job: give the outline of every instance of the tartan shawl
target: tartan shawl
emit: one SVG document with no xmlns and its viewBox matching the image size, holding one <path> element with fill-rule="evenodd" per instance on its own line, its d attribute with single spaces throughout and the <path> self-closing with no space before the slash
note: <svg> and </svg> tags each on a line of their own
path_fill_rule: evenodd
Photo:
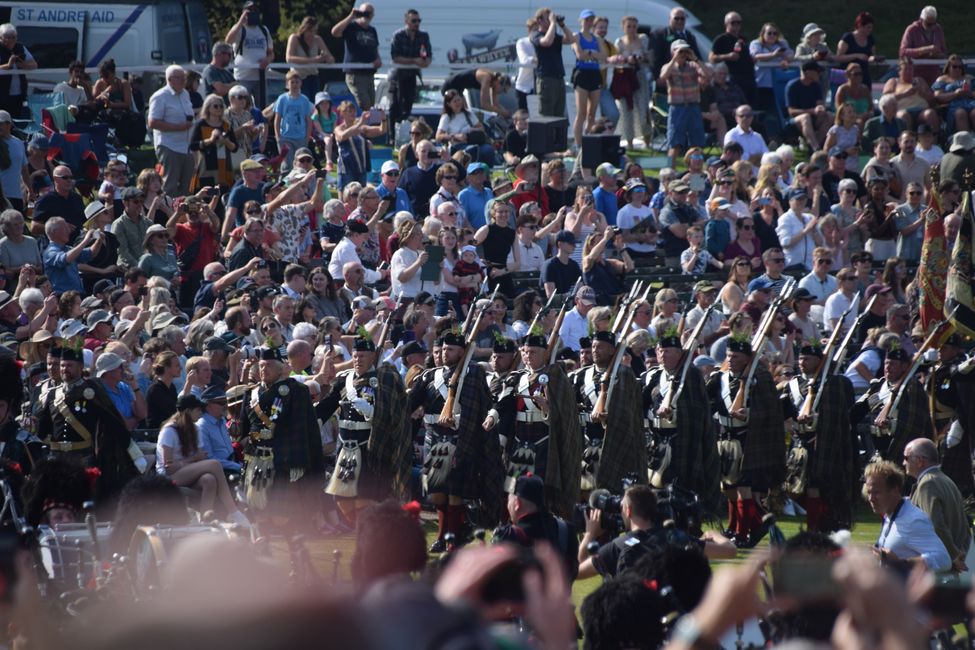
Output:
<svg viewBox="0 0 975 650">
<path fill-rule="evenodd" d="M 852 524 L 852 507 L 855 502 L 859 464 L 857 452 L 858 448 L 851 429 L 850 414 L 854 401 L 853 387 L 849 379 L 842 375 L 832 375 L 827 380 L 818 408 L 815 441 L 811 450 L 808 471 L 808 478 L 811 484 L 818 488 L 823 499 L 827 501 L 839 520 L 847 527 Z"/>
<path fill-rule="evenodd" d="M 404 497 L 408 495 L 413 453 L 412 444 L 412 431 L 409 418 L 408 403 L 405 388 L 401 377 L 394 367 L 383 364 L 376 369 L 378 384 L 375 391 L 375 399 L 371 430 L 364 462 L 374 472 L 382 476 L 389 476 L 392 480 L 392 487 L 396 497 Z"/>
<path fill-rule="evenodd" d="M 771 375 L 764 366 L 760 365 L 756 368 L 748 398 L 749 420 L 743 451 L 742 471 L 765 472 L 768 477 L 769 484 L 774 485 L 784 480 L 786 472 L 786 438 L 783 413 L 777 391 Z"/>
<path fill-rule="evenodd" d="M 96 485 L 96 492 L 99 508 L 112 505 L 115 496 L 119 494 L 126 483 L 137 476 L 138 472 L 128 452 L 131 435 L 124 421 L 101 382 L 89 379 L 82 382 L 81 387 L 94 389 L 95 395 L 94 399 L 89 401 L 89 409 L 93 406 L 99 413 L 94 430 L 92 431 L 96 464 L 100 472 Z M 71 391 L 79 390 L 78 386 Z"/>
<path fill-rule="evenodd" d="M 324 459 L 319 428 L 308 390 L 302 383 L 293 378 L 285 378 L 275 383 L 260 395 L 259 403 L 264 413 L 270 418 L 273 403 L 277 399 L 281 399 L 281 410 L 275 425 L 271 446 L 273 451 L 275 470 L 279 472 L 286 472 L 291 469 L 303 469 L 307 472 L 320 472 L 324 470 Z M 282 388 L 286 391 L 287 395 L 281 395 Z"/>
<path fill-rule="evenodd" d="M 899 402 L 895 429 L 892 433 L 892 439 L 885 459 L 900 464 L 903 458 L 903 452 L 908 442 L 919 437 L 932 438 L 931 424 L 927 397 L 921 385 L 915 378 L 905 388 L 906 392 Z"/>
<path fill-rule="evenodd" d="M 569 517 L 580 493 L 583 441 L 574 389 L 560 363 L 553 363 L 539 370 L 550 378 L 545 390 L 549 403 L 549 434 L 547 463 L 545 473 L 545 498 L 551 512 L 563 517 Z"/>
<path fill-rule="evenodd" d="M 717 512 L 722 495 L 720 489 L 720 460 L 717 448 L 717 424 L 713 418 L 704 378 L 696 368 L 691 367 L 688 371 L 684 387 L 678 398 L 676 406 L 677 418 L 677 434 L 673 441 L 671 465 L 674 470 L 674 482 L 679 486 L 693 491 L 698 497 L 706 517 Z"/>
<path fill-rule="evenodd" d="M 458 400 L 460 408 L 460 419 L 457 430 L 458 435 L 455 456 L 458 466 L 467 470 L 462 478 L 461 494 L 457 495 L 466 498 L 480 498 L 484 503 L 484 511 L 493 523 L 500 514 L 504 474 L 498 437 L 495 431 L 486 432 L 482 426 L 492 402 L 484 370 L 475 362 L 469 366 Z"/>
<path fill-rule="evenodd" d="M 629 474 L 636 474 L 638 483 L 645 483 L 647 479 L 647 462 L 645 438 L 643 431 L 643 417 L 640 411 L 641 399 L 639 387 L 631 369 L 621 365 L 618 370 L 616 381 L 611 387 L 606 404 L 608 420 L 604 423 L 605 431 L 595 482 L 598 488 L 605 488 L 614 493 L 621 493 L 623 477 Z"/>
<path fill-rule="evenodd" d="M 930 399 L 931 392 L 947 381 L 952 394 L 955 417 L 962 426 L 963 434 L 961 442 L 953 447 L 945 450 L 942 455 L 942 471 L 954 482 L 965 497 L 970 496 L 975 490 L 975 477 L 973 477 L 971 461 L 973 438 L 975 431 L 975 380 L 975 373 L 963 374 L 958 371 L 958 365 L 965 360 L 963 356 L 952 364 L 939 366 L 929 378 L 927 391 Z M 940 443 L 943 432 L 936 432 L 939 438 L 936 442 Z"/>
</svg>

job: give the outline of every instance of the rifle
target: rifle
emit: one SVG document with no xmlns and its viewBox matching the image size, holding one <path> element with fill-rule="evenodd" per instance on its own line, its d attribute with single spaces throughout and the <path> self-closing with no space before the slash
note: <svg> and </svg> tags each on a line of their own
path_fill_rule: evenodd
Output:
<svg viewBox="0 0 975 650">
<path fill-rule="evenodd" d="M 581 276 L 577 281 L 572 290 L 566 295 L 563 303 L 552 329 L 549 339 L 546 354 L 549 363 L 554 363 L 558 349 L 558 345 L 560 338 L 559 332 L 565 317 L 566 312 L 573 301 L 576 293 L 582 282 Z"/>
<path fill-rule="evenodd" d="M 617 346 L 612 362 L 602 376 L 600 382 L 600 391 L 593 409 L 592 415 L 599 418 L 604 418 L 608 412 L 608 395 L 611 388 L 616 381 L 622 357 L 626 349 L 625 338 L 617 340 Z M 621 337 L 630 331 L 635 313 L 633 306 L 636 301 L 632 301 L 626 308 L 626 315 L 622 324 Z M 643 296 L 644 300 L 651 287 L 648 285 Z"/>
<path fill-rule="evenodd" d="M 376 345 L 376 352 L 375 365 L 378 367 L 386 343 L 388 339 L 394 314 L 398 311 L 402 301 L 402 292 L 396 300 L 395 307 L 389 313 L 381 328 L 379 338 Z"/>
<path fill-rule="evenodd" d="M 437 423 L 442 426 L 453 428 L 455 424 L 453 414 L 458 392 L 466 375 L 474 353 L 477 348 L 477 332 L 484 313 L 490 307 L 490 303 L 483 308 L 479 309 L 473 325 L 465 340 L 466 348 L 461 364 L 452 375 L 448 387 L 448 393 Z M 476 310 L 472 307 L 471 312 Z"/>
<path fill-rule="evenodd" d="M 890 421 L 891 413 L 896 413 L 905 388 L 912 379 L 923 361 L 925 352 L 935 346 L 941 337 L 941 328 L 946 325 L 955 314 L 958 309 L 957 305 L 944 319 L 937 321 L 923 343 L 918 349 L 913 357 L 911 365 L 904 375 L 893 388 L 891 396 L 875 420 L 879 427 Z"/>
<path fill-rule="evenodd" d="M 832 359 L 832 365 L 836 368 L 836 372 L 839 372 L 845 358 L 846 350 L 852 340 L 855 333 L 859 328 L 863 320 L 869 312 L 876 298 L 876 293 L 867 304 L 863 312 L 859 313 L 853 324 L 846 333 L 842 341 L 838 347 Z M 859 304 L 859 293 L 852 302 L 851 300 L 851 310 L 853 304 Z M 836 328 L 839 329 L 842 327 L 842 319 Z"/>
<path fill-rule="evenodd" d="M 690 310 L 693 309 L 694 305 L 693 302 L 689 302 L 685 307 L 683 311 L 680 319 L 677 325 L 677 330 L 678 338 L 682 338 L 686 325 L 686 320 Z"/>
<path fill-rule="evenodd" d="M 689 338 L 682 346 L 683 350 L 682 368 L 678 379 L 676 387 L 672 379 L 671 389 L 661 404 L 661 408 L 672 411 L 686 383 L 686 378 L 693 361 L 695 348 L 703 330 L 708 321 L 711 314 L 716 307 L 718 301 L 715 301 L 706 309 L 702 318 L 693 329 Z"/>
<path fill-rule="evenodd" d="M 752 339 L 752 350 L 753 356 L 749 365 L 746 379 L 740 383 L 738 391 L 730 409 L 731 413 L 737 412 L 743 409 L 747 399 L 748 390 L 762 356 L 763 349 L 767 343 L 771 328 L 778 311 L 785 302 L 791 298 L 797 284 L 794 277 L 789 277 L 779 294 L 775 299 L 764 317 L 761 324 Z"/>
<path fill-rule="evenodd" d="M 819 403 L 828 377 L 832 353 L 842 328 L 838 325 L 832 332 L 823 353 L 823 360 L 809 384 L 806 396 L 799 413 L 799 417 L 808 417 L 818 410 Z M 843 313 L 839 321 L 841 324 L 858 303 L 859 293 Z"/>
<path fill-rule="evenodd" d="M 639 295 L 640 289 L 641 281 L 637 280 L 631 286 L 630 290 L 620 303 L 620 308 L 617 312 L 613 321 L 610 332 L 611 331 L 615 333 L 619 331 L 620 325 L 626 311 L 636 296 Z"/>
<path fill-rule="evenodd" d="M 535 315 L 528 328 L 529 333 L 533 330 L 536 325 L 551 309 L 556 297 L 558 294 L 554 291 L 545 304 Z"/>
</svg>

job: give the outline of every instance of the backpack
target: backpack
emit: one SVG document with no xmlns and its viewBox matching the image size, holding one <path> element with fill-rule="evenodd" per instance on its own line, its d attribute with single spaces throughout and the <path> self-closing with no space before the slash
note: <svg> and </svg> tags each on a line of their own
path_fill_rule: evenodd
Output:
<svg viewBox="0 0 975 650">
<path fill-rule="evenodd" d="M 660 532 L 653 530 L 639 530 L 629 536 L 622 542 L 623 548 L 617 560 L 615 575 L 618 578 L 625 573 L 633 569 L 642 558 L 663 553 L 667 544 L 666 538 L 661 536 Z"/>
<path fill-rule="evenodd" d="M 241 55 L 243 45 L 246 35 L 246 27 L 241 27 L 239 39 L 233 45 L 233 51 L 235 58 Z M 260 29 L 264 34 L 268 44 L 271 45 L 273 42 L 269 30 L 264 25 L 260 25 Z"/>
</svg>

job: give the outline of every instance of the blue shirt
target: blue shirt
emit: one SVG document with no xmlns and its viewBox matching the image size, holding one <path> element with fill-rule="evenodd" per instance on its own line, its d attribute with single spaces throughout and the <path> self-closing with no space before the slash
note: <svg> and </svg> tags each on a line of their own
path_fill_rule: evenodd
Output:
<svg viewBox="0 0 975 650">
<path fill-rule="evenodd" d="M 292 97 L 287 92 L 278 97 L 274 105 L 274 112 L 281 117 L 280 128 L 281 138 L 287 140 L 305 140 L 308 133 L 308 117 L 314 113 L 314 107 L 309 99 L 303 95 Z"/>
<path fill-rule="evenodd" d="M 468 186 L 458 194 L 458 199 L 466 214 L 466 218 L 468 222 L 475 231 L 486 224 L 485 208 L 488 201 L 494 198 L 493 191 L 486 186 L 479 192 L 471 186 Z"/>
<path fill-rule="evenodd" d="M 24 142 L 15 137 L 9 136 L 3 139 L 8 149 L 10 166 L 0 172 L 0 183 L 5 197 L 9 199 L 23 199 L 21 186 L 22 170 L 28 164 Z"/>
<path fill-rule="evenodd" d="M 196 423 L 200 434 L 200 445 L 207 453 L 210 458 L 218 461 L 224 469 L 237 471 L 241 470 L 241 465 L 233 460 L 234 452 L 230 439 L 225 420 L 216 418 L 205 412 Z"/>
<path fill-rule="evenodd" d="M 84 295 L 84 289 L 77 263 L 85 263 L 89 261 L 92 255 L 90 248 L 83 249 L 81 253 L 75 262 L 68 262 L 67 257 L 68 245 L 59 245 L 51 242 L 43 253 L 43 264 L 45 274 L 51 282 L 54 294 L 61 294 L 72 289 Z"/>
<path fill-rule="evenodd" d="M 119 382 L 114 390 L 107 384 L 102 381 L 102 384 L 119 413 L 125 418 L 133 418 L 133 405 L 135 396 L 131 388 L 125 382 Z"/>
<path fill-rule="evenodd" d="M 396 212 L 405 211 L 413 215 L 413 208 L 408 195 L 404 189 L 398 187 L 394 189 L 396 193 L 395 206 L 386 213 L 393 216 Z M 377 187 L 377 194 L 381 199 L 391 193 L 381 182 Z"/>
<path fill-rule="evenodd" d="M 234 187 L 231 191 L 228 200 L 228 208 L 236 208 L 235 225 L 244 225 L 246 214 L 245 216 L 243 209 L 247 201 L 254 200 L 262 204 L 264 203 L 264 185 L 260 184 L 257 188 L 251 189 L 241 184 Z"/>
<path fill-rule="evenodd" d="M 608 225 L 615 226 L 617 222 L 618 200 L 615 193 L 604 189 L 600 186 L 593 190 L 594 205 L 596 210 L 605 216 Z"/>
</svg>

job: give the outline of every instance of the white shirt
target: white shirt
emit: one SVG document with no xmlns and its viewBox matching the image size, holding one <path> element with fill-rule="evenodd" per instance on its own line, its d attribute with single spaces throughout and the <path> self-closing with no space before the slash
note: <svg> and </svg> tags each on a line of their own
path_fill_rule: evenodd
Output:
<svg viewBox="0 0 975 650">
<path fill-rule="evenodd" d="M 588 336 L 588 322 L 587 318 L 579 313 L 575 306 L 564 317 L 559 333 L 563 345 L 578 353 L 581 348 L 580 343 L 580 339 Z"/>
<path fill-rule="evenodd" d="M 346 263 L 351 262 L 356 262 L 361 264 L 361 260 L 352 241 L 345 236 L 336 246 L 333 250 L 329 262 L 328 269 L 333 278 L 343 278 L 343 268 Z M 381 279 L 381 274 L 377 271 L 365 268 L 364 284 L 373 284 Z"/>
<path fill-rule="evenodd" d="M 651 216 L 651 221 L 655 222 L 651 208 L 647 206 L 634 207 L 632 204 L 628 203 L 617 211 L 617 226 L 623 230 L 630 230 L 647 218 Z M 649 253 L 655 251 L 655 245 L 648 243 L 626 242 L 626 248 L 638 253 Z"/>
<path fill-rule="evenodd" d="M 86 92 L 84 88 L 80 86 L 75 88 L 71 86 L 68 82 L 62 81 L 53 88 L 53 93 L 61 93 L 65 104 L 76 106 L 86 104 L 89 100 Z"/>
<path fill-rule="evenodd" d="M 536 52 L 534 46 L 528 36 L 524 36 L 516 41 L 516 50 L 518 61 L 520 65 L 518 73 L 514 84 L 516 89 L 526 94 L 530 94 L 534 92 L 534 67 L 537 63 Z"/>
<path fill-rule="evenodd" d="M 823 329 L 828 332 L 832 330 L 831 320 L 838 320 L 850 305 L 852 301 L 852 297 L 848 299 L 842 292 L 836 291 L 827 298 L 823 312 Z M 842 324 L 844 332 L 852 327 L 857 315 L 855 310 L 851 310 Z"/>
<path fill-rule="evenodd" d="M 893 521 L 885 514 L 877 544 L 882 549 L 889 551 L 902 560 L 921 557 L 928 569 L 935 572 L 946 571 L 951 568 L 952 561 L 937 534 L 929 517 L 921 510 L 912 504 L 909 499 L 904 498 L 900 507 L 896 512 Z"/>
<path fill-rule="evenodd" d="M 753 130 L 746 133 L 741 127 L 737 125 L 726 133 L 723 144 L 726 145 L 733 141 L 741 145 L 743 149 L 742 159 L 747 160 L 756 155 L 759 156 L 769 151 L 767 145 L 764 139 L 760 134 Z"/>
<path fill-rule="evenodd" d="M 419 256 L 419 252 L 405 247 L 401 247 L 396 250 L 391 259 L 390 277 L 392 295 L 413 298 L 423 289 L 422 270 L 418 270 L 411 279 L 405 282 L 400 281 L 398 277 L 401 272 L 415 263 Z"/>
<path fill-rule="evenodd" d="M 822 281 L 812 272 L 805 276 L 799 281 L 798 286 L 807 290 L 813 295 L 818 303 L 824 303 L 827 298 L 838 289 L 838 284 L 836 279 L 828 273 Z"/>
<path fill-rule="evenodd" d="M 923 151 L 919 143 L 915 150 L 915 155 L 929 163 L 932 166 L 938 165 L 945 154 L 942 149 L 936 143 L 932 143 L 931 148 Z"/>
<path fill-rule="evenodd" d="M 776 233 L 786 258 L 785 267 L 801 264 L 808 272 L 813 268 L 813 252 L 816 247 L 815 240 L 811 232 L 801 237 L 799 236 L 804 227 L 814 217 L 810 214 L 797 215 L 790 210 L 780 216 L 777 223 Z"/>
<path fill-rule="evenodd" d="M 508 265 L 514 264 L 514 250 L 517 246 L 520 256 L 520 264 L 518 272 L 535 271 L 540 271 L 545 262 L 545 257 L 541 248 L 538 244 L 533 242 L 526 246 L 518 237 L 516 239 L 506 261 Z"/>
<path fill-rule="evenodd" d="M 168 84 L 157 90 L 149 99 L 148 120 L 156 119 L 175 124 L 186 122 L 191 123 L 194 118 L 194 112 L 188 92 L 184 90 L 177 95 Z M 178 131 L 165 131 L 153 130 L 153 142 L 155 147 L 163 146 L 177 153 L 188 153 L 189 149 L 191 129 Z"/>
<path fill-rule="evenodd" d="M 698 342 L 701 343 L 703 339 L 713 334 L 718 330 L 725 319 L 724 316 L 719 309 L 715 308 L 711 313 L 708 321 L 702 328 Z M 695 305 L 688 313 L 686 318 L 684 331 L 686 335 L 684 338 L 686 340 L 697 325 L 699 321 L 703 318 L 704 312 L 700 305 Z"/>
<path fill-rule="evenodd" d="M 251 26 L 246 25 L 241 28 L 241 33 L 238 37 L 239 41 L 230 44 L 236 50 L 239 46 L 239 53 L 235 55 L 234 63 L 236 67 L 234 71 L 235 80 L 257 80 L 259 76 L 259 69 L 255 67 L 247 68 L 239 66 L 248 65 L 257 66 L 261 59 L 268 56 L 267 51 L 271 46 L 264 25 Z"/>
</svg>

